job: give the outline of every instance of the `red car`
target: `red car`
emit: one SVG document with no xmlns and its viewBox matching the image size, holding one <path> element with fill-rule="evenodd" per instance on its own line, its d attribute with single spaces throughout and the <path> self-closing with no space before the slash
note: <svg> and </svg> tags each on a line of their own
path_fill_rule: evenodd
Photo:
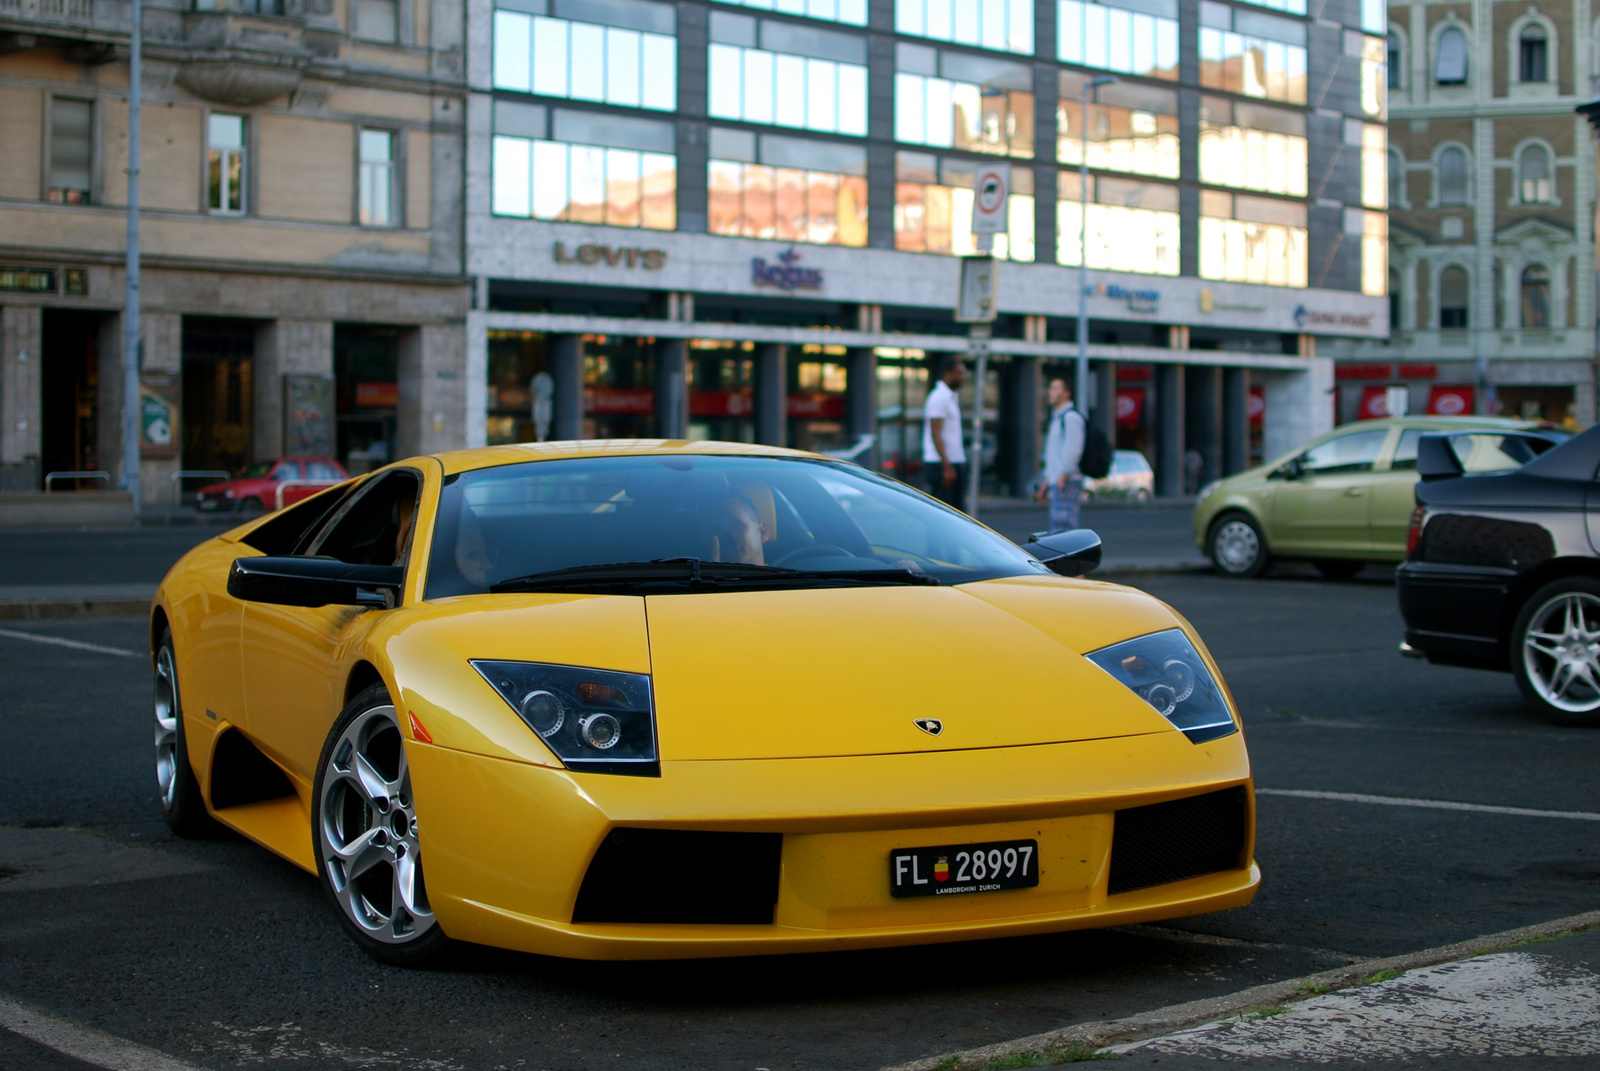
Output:
<svg viewBox="0 0 1600 1071">
<path fill-rule="evenodd" d="M 253 463 L 236 479 L 207 485 L 199 490 L 196 504 L 199 511 L 256 513 L 278 509 L 306 498 L 325 487 L 348 479 L 348 474 L 336 460 L 325 457 L 286 457 L 279 460 Z"/>
</svg>

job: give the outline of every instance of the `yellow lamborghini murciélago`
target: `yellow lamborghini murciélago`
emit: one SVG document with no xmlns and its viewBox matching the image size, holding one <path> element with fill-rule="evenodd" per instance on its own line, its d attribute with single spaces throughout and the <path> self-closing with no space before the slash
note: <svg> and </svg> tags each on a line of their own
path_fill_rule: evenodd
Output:
<svg viewBox="0 0 1600 1071">
<path fill-rule="evenodd" d="M 1246 905 L 1258 886 L 1250 767 L 1232 699 L 1198 635 L 1164 603 L 1129 588 L 1075 578 L 1099 562 L 1099 540 L 1084 530 L 1042 537 L 1031 554 L 933 499 L 849 463 L 773 448 L 694 442 L 580 442 L 490 448 L 407 459 L 198 545 L 163 580 L 152 609 L 156 764 L 165 815 L 185 835 L 219 821 L 317 875 L 355 941 L 385 962 L 419 963 L 454 939 L 562 956 L 597 958 L 709 956 L 860 947 L 1025 934 L 1162 919 Z"/>
</svg>

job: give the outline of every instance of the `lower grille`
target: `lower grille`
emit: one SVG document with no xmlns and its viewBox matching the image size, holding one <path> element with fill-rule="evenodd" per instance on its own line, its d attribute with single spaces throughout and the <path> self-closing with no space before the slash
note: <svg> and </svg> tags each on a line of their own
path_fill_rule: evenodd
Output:
<svg viewBox="0 0 1600 1071">
<path fill-rule="evenodd" d="M 1120 893 L 1244 866 L 1246 822 L 1246 790 L 1241 786 L 1220 791 L 1116 812 L 1108 893 Z"/>
<path fill-rule="evenodd" d="M 620 923 L 772 924 L 778 892 L 782 838 L 778 833 L 743 833 L 617 828 L 605 838 L 590 864 L 574 908 L 573 923 Z"/>
</svg>

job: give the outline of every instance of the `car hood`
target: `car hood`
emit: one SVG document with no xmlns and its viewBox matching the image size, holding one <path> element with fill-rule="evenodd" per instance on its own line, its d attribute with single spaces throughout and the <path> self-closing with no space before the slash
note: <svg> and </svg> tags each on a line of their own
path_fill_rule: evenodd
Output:
<svg viewBox="0 0 1600 1071">
<path fill-rule="evenodd" d="M 1179 623 L 1173 614 L 1151 597 L 1104 585 L 1073 585 L 1051 578 L 1031 578 L 952 587 L 856 588 L 649 597 L 645 609 L 662 760 L 668 761 L 839 756 L 1022 746 L 1175 731 L 1153 710 L 1081 654 L 1107 644 Z M 938 719 L 943 728 L 934 736 L 916 725 L 918 719 Z"/>
</svg>

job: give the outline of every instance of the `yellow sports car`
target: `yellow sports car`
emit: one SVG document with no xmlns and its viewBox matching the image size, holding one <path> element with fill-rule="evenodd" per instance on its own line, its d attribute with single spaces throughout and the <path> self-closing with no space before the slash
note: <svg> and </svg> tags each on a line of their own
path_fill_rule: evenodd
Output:
<svg viewBox="0 0 1600 1071">
<path fill-rule="evenodd" d="M 1029 553 L 931 498 L 844 461 L 739 444 L 647 441 L 525 444 L 407 459 L 198 545 L 163 580 L 151 611 L 157 773 L 167 821 L 184 835 L 220 822 L 317 875 L 353 939 L 386 963 L 420 963 L 453 939 L 576 958 L 653 958 L 807 951 L 1015 935 L 1164 919 L 1245 905 L 1257 889 L 1251 772 L 1233 701 L 1200 638 L 1170 607 L 1136 590 L 1076 578 L 1099 562 L 1099 540 L 1084 530 L 1042 537 Z"/>
</svg>

